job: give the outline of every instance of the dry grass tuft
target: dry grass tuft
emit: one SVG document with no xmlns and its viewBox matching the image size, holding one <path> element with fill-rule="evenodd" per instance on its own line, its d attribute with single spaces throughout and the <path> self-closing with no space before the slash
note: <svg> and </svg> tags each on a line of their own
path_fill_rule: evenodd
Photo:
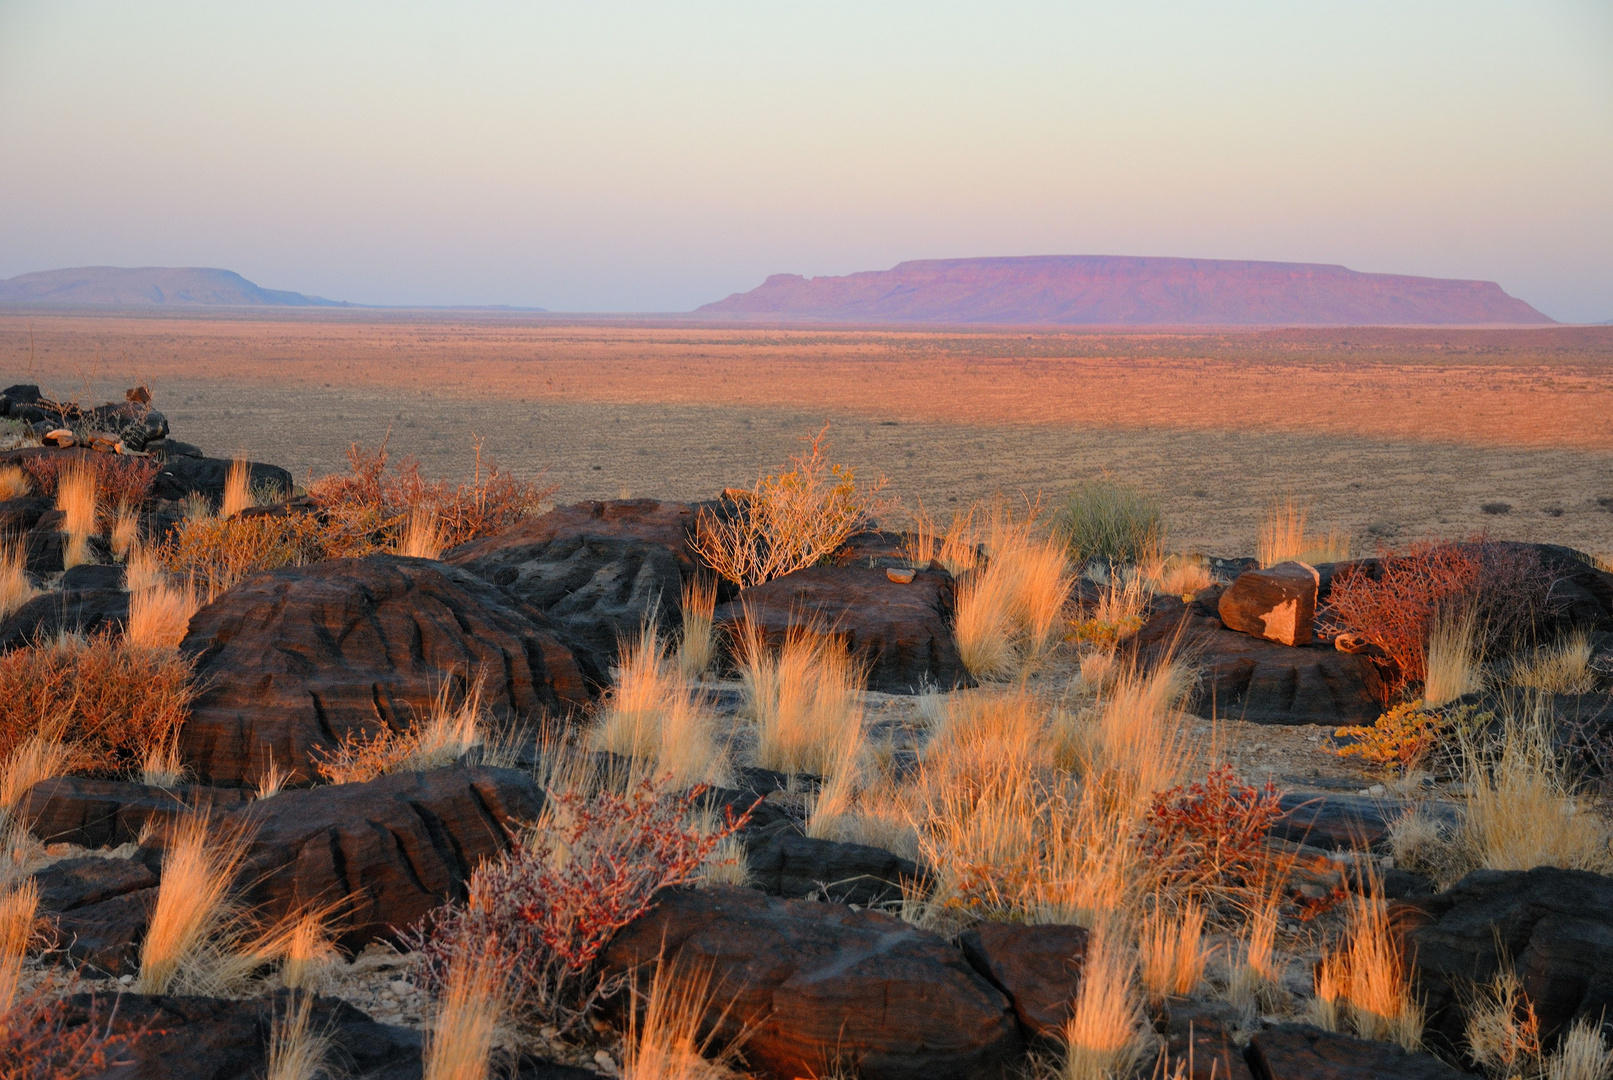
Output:
<svg viewBox="0 0 1613 1080">
<path fill-rule="evenodd" d="M 65 514 L 62 531 L 68 537 L 64 552 L 64 565 L 68 568 L 91 561 L 91 554 L 88 544 L 89 538 L 97 534 L 99 507 L 95 472 L 90 468 L 74 467 L 62 471 L 58 481 L 56 496 L 56 507 Z"/>
<path fill-rule="evenodd" d="M 167 580 L 163 571 L 160 553 L 154 548 L 140 544 L 129 551 L 125 564 L 125 586 L 132 594 L 162 584 Z"/>
<path fill-rule="evenodd" d="M 252 573 L 316 561 L 327 556 L 328 531 L 313 514 L 292 513 L 280 516 L 263 515 L 244 518 L 195 517 L 187 519 L 174 530 L 159 552 L 163 568 L 179 576 L 206 585 L 209 600 Z"/>
<path fill-rule="evenodd" d="M 914 527 L 905 538 L 904 549 L 911 563 L 918 568 L 925 568 L 935 561 L 955 577 L 976 568 L 980 560 L 979 548 L 974 536 L 974 506 L 965 514 L 954 514 L 945 530 L 940 529 L 920 502 L 914 516 Z"/>
<path fill-rule="evenodd" d="M 667 656 L 652 620 L 646 620 L 636 641 L 622 645 L 614 684 L 603 701 L 600 719 L 591 736 L 596 748 L 643 761 L 656 775 L 667 775 L 673 784 L 684 788 L 699 783 L 720 783 L 728 779 L 729 769 L 725 750 L 716 739 L 712 714 L 700 694 L 691 692 L 673 660 Z"/>
<path fill-rule="evenodd" d="M 1035 508 L 1023 520 L 1016 520 L 1002 503 L 993 508 L 988 530 L 989 561 L 962 583 L 957 596 L 954 633 L 963 663 L 978 678 L 1001 678 L 1038 662 L 1061 640 L 1065 629 L 1063 613 L 1075 580 L 1060 540 L 1035 538 Z"/>
<path fill-rule="evenodd" d="M 1561 1040 L 1558 1048 L 1546 1061 L 1544 1080 L 1608 1080 L 1613 1077 L 1613 1049 L 1602 1034 L 1601 1024 L 1586 1017 L 1581 1017 L 1572 1024 Z"/>
<path fill-rule="evenodd" d="M 133 986 L 136 992 L 150 994 L 187 993 L 216 994 L 240 982 L 260 961 L 260 957 L 241 948 L 246 932 L 230 894 L 247 853 L 249 838 L 234 825 L 214 821 L 206 811 L 180 817 L 171 828 L 164 851 L 163 874 L 151 919 L 140 953 L 140 969 Z"/>
<path fill-rule="evenodd" d="M 461 950 L 450 960 L 436 1015 L 425 1038 L 423 1080 L 487 1080 L 499 1027 L 507 1010 L 507 980 L 502 968 L 502 956 L 491 938 L 477 947 Z"/>
<path fill-rule="evenodd" d="M 242 511 L 255 505 L 251 490 L 249 462 L 243 456 L 237 455 L 232 461 L 227 471 L 219 516 L 226 519 L 234 517 Z"/>
<path fill-rule="evenodd" d="M 1091 937 L 1071 1016 L 1064 1027 L 1065 1059 L 1061 1080 L 1109 1080 L 1130 1075 L 1147 1048 L 1142 1011 L 1133 986 L 1134 965 L 1124 946 L 1110 933 L 1102 929 Z"/>
<path fill-rule="evenodd" d="M 28 947 L 34 938 L 39 899 L 38 882 L 30 876 L 18 884 L 0 885 L 0 1017 L 4 1017 L 16 1003 Z"/>
<path fill-rule="evenodd" d="M 1205 916 L 1203 908 L 1192 902 L 1173 914 L 1157 903 L 1142 922 L 1138 943 L 1140 979 L 1150 1001 L 1157 1004 L 1170 997 L 1190 997 L 1202 983 L 1207 960 L 1207 953 L 1203 935 Z"/>
<path fill-rule="evenodd" d="M 1375 894 L 1382 891 L 1374 887 L 1370 892 L 1352 893 L 1348 899 L 1348 931 L 1343 945 L 1326 953 L 1316 968 L 1313 1020 L 1328 1030 L 1338 1030 L 1345 1021 L 1361 1039 L 1394 1041 L 1409 1051 L 1422 1048 L 1423 1009 L 1412 993 L 1405 962 L 1389 921 L 1386 904 Z"/>
<path fill-rule="evenodd" d="M 756 726 L 755 764 L 782 772 L 831 776 L 856 757 L 863 740 L 862 670 L 838 637 L 807 627 L 791 627 L 777 651 L 769 647 L 754 622 L 746 621 L 739 627 L 737 641 L 741 679 L 748 708 Z"/>
<path fill-rule="evenodd" d="M 312 1030 L 310 1025 L 314 997 L 311 993 L 293 994 L 284 1013 L 277 1013 L 271 1023 L 265 1080 L 312 1080 L 328 1074 L 326 1063 L 333 1045 L 331 1037 Z"/>
<path fill-rule="evenodd" d="M 140 537 L 138 507 L 122 504 L 117 509 L 110 535 L 110 543 L 113 555 L 117 560 L 125 561 L 139 545 Z"/>
<path fill-rule="evenodd" d="M 186 777 L 189 772 L 180 755 L 177 738 L 173 738 L 164 743 L 150 747 L 140 769 L 140 780 L 143 784 L 168 789 L 176 788 Z"/>
<path fill-rule="evenodd" d="M 402 556 L 437 560 L 445 549 L 444 538 L 434 511 L 425 506 L 415 506 L 410 509 L 396 548 L 397 553 Z"/>
<path fill-rule="evenodd" d="M 709 969 L 701 970 L 671 959 L 657 962 L 647 991 L 632 987 L 633 998 L 622 1048 L 622 1080 L 727 1080 L 738 1077 L 734 1069 L 743 1037 L 723 1043 L 716 1039 L 729 1009 L 715 1009 L 715 996 Z"/>
<path fill-rule="evenodd" d="M 283 985 L 294 990 L 316 991 L 324 987 L 332 970 L 341 958 L 334 945 L 330 921 L 331 909 L 317 909 L 302 912 L 290 918 L 270 936 L 264 951 L 277 955 L 281 963 L 280 974 Z"/>
<path fill-rule="evenodd" d="M 27 496 L 32 492 L 33 486 L 26 472 L 17 465 L 0 465 L 0 500 L 7 500 Z"/>
<path fill-rule="evenodd" d="M 1492 1074 L 1507 1077 L 1518 1076 L 1526 1066 L 1532 1074 L 1537 1073 L 1542 1051 L 1540 1025 L 1533 1003 L 1529 1001 L 1515 972 L 1505 966 L 1488 983 L 1478 987 L 1474 999 L 1466 1005 L 1467 1020 L 1464 1031 L 1468 1052 L 1474 1063 Z"/>
<path fill-rule="evenodd" d="M 1241 941 L 1241 958 L 1230 974 L 1226 991 L 1227 1000 L 1245 1014 L 1252 1017 L 1281 1006 L 1288 998 L 1282 984 L 1286 969 L 1277 956 L 1276 941 L 1280 907 L 1280 897 L 1268 894 L 1263 900 L 1251 908 Z"/>
<path fill-rule="evenodd" d="M 1589 665 L 1593 650 L 1589 636 L 1582 630 L 1577 630 L 1515 662 L 1511 668 L 1510 681 L 1516 687 L 1557 694 L 1585 694 L 1596 688 L 1597 676 Z"/>
<path fill-rule="evenodd" d="M 22 540 L 8 540 L 0 544 L 0 620 L 8 617 L 39 594 L 26 572 L 26 547 Z"/>
<path fill-rule="evenodd" d="M 677 654 L 677 668 L 685 679 L 699 679 L 709 670 L 716 656 L 716 645 L 713 626 L 718 582 L 704 575 L 699 575 L 683 585 L 681 596 L 681 631 Z"/>
<path fill-rule="evenodd" d="M 1482 690 L 1484 685 L 1483 660 L 1477 610 L 1470 605 L 1459 609 L 1444 609 L 1437 615 L 1431 627 L 1425 652 L 1426 669 L 1423 699 L 1428 706 L 1437 707 L 1464 695 Z"/>
<path fill-rule="evenodd" d="M 1155 555 L 1147 558 L 1138 565 L 1136 575 L 1152 591 L 1159 594 L 1178 596 L 1188 600 L 1212 586 L 1215 581 L 1208 562 L 1202 555 Z"/>
<path fill-rule="evenodd" d="M 323 759 L 316 764 L 316 770 L 325 781 L 338 784 L 365 782 L 387 773 L 430 770 L 451 764 L 477 748 L 487 746 L 492 735 L 483 695 L 484 679 L 480 676 L 456 697 L 454 680 L 447 680 L 441 685 L 424 720 L 418 719 L 402 732 L 387 727 L 368 737 L 354 731 L 348 732 L 334 751 L 314 750 Z"/>
<path fill-rule="evenodd" d="M 1260 526 L 1257 542 L 1257 557 L 1262 567 L 1270 567 L 1286 561 L 1296 561 L 1312 565 L 1343 561 L 1350 558 L 1351 544 L 1349 534 L 1335 528 L 1324 535 L 1312 535 L 1307 529 L 1309 506 L 1290 497 L 1284 502 L 1273 500 Z"/>
<path fill-rule="evenodd" d="M 156 583 L 138 590 L 131 589 L 129 617 L 125 627 L 125 638 L 132 645 L 157 650 L 176 650 L 188 631 L 190 621 L 202 605 L 202 597 L 189 586 L 174 586 L 159 578 Z"/>
<path fill-rule="evenodd" d="M 82 764 L 82 754 L 53 735 L 34 732 L 14 748 L 0 773 L 0 811 L 9 812 L 35 784 L 54 777 L 66 775 Z"/>
</svg>

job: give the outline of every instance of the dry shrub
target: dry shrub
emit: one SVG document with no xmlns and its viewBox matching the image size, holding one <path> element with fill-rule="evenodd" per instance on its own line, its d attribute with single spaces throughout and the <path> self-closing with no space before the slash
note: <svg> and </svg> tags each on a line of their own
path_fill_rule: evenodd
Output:
<svg viewBox="0 0 1613 1080">
<path fill-rule="evenodd" d="M 627 1027 L 622 1046 L 622 1080 L 734 1080 L 738 1075 L 734 1069 L 745 1032 L 742 1028 L 739 1039 L 719 1040 L 731 1009 L 718 1007 L 709 967 L 703 969 L 677 960 L 660 959 L 656 964 L 647 991 L 632 985 Z"/>
<path fill-rule="evenodd" d="M 1393 771 L 1408 773 L 1420 767 L 1438 747 L 1459 729 L 1478 722 L 1490 714 L 1476 715 L 1476 706 L 1465 706 L 1440 710 L 1427 707 L 1421 698 L 1393 706 L 1378 718 L 1372 726 L 1352 726 L 1335 729 L 1334 736 L 1354 740 L 1335 751 L 1341 756 L 1355 756 Z"/>
<path fill-rule="evenodd" d="M 77 1016 L 73 1002 L 47 983 L 39 986 L 0 1017 L 0 1080 L 77 1080 L 82 1077 L 97 1077 L 127 1060 L 119 1058 L 119 1051 L 136 1041 L 137 1035 L 112 1035 L 109 1015 L 104 1024 L 99 1003 L 92 998 L 87 1017 Z"/>
<path fill-rule="evenodd" d="M 871 527 L 882 504 L 878 496 L 886 481 L 858 484 L 853 469 L 828 461 L 827 424 L 812 440 L 807 450 L 791 458 L 791 469 L 759 478 L 753 487 L 719 514 L 703 509 L 690 547 L 719 574 L 743 588 L 760 584 L 827 559 L 852 536 Z"/>
<path fill-rule="evenodd" d="M 1145 587 L 1147 579 L 1142 574 L 1130 575 L 1112 575 L 1089 615 L 1078 623 L 1075 630 L 1077 640 L 1103 651 L 1112 651 L 1120 641 L 1136 633 L 1144 624 L 1148 598 Z"/>
<path fill-rule="evenodd" d="M 1062 1033 L 1065 1046 L 1065 1061 L 1060 1080 L 1109 1080 L 1130 1075 L 1147 1048 L 1142 1010 L 1133 987 L 1134 965 L 1127 949 L 1111 932 L 1098 931 L 1090 941 L 1072 1011 Z"/>
<path fill-rule="evenodd" d="M 103 775 L 140 769 L 152 748 L 166 746 L 185 718 L 194 693 L 189 662 L 171 651 L 147 649 L 104 634 L 89 638 L 67 634 L 43 645 L 13 651 L 0 658 L 0 754 L 11 754 L 35 732 L 75 748 L 82 758 L 82 767 Z"/>
<path fill-rule="evenodd" d="M 1424 699 L 1428 705 L 1437 707 L 1462 696 L 1482 690 L 1484 685 L 1483 660 L 1476 610 L 1469 606 L 1458 609 L 1445 608 L 1438 612 L 1430 629 L 1425 655 Z"/>
<path fill-rule="evenodd" d="M 24 461 L 23 465 L 36 491 L 44 497 L 57 496 L 61 478 L 74 472 L 88 471 L 94 477 L 94 485 L 104 503 L 111 506 L 139 506 L 148 498 L 160 466 L 153 460 L 107 454 L 48 453 L 32 456 Z"/>
<path fill-rule="evenodd" d="M 600 719 L 591 736 L 596 748 L 643 761 L 651 775 L 665 776 L 677 786 L 727 782 L 729 770 L 725 751 L 715 737 L 713 716 L 702 696 L 689 690 L 674 661 L 667 656 L 653 621 L 646 620 L 636 641 L 622 644 L 614 684 L 602 703 Z"/>
<path fill-rule="evenodd" d="M 217 994 L 239 984 L 263 960 L 254 949 L 244 946 L 249 931 L 231 895 L 249 847 L 249 836 L 233 824 L 215 821 L 208 812 L 193 812 L 177 819 L 167 836 L 163 856 L 163 873 L 146 935 L 141 945 L 139 972 L 133 985 L 136 992 L 150 994 L 188 993 Z"/>
<path fill-rule="evenodd" d="M 333 1045 L 332 1037 L 313 1030 L 310 1025 L 314 996 L 306 993 L 292 995 L 283 1013 L 277 1010 L 271 1021 L 265 1080 L 313 1080 L 326 1073 L 326 1062 Z"/>
<path fill-rule="evenodd" d="M 1204 898 L 1223 906 L 1244 905 L 1266 888 L 1274 868 L 1266 838 L 1273 824 L 1283 816 L 1279 792 L 1270 781 L 1262 789 L 1240 782 L 1228 763 L 1213 769 L 1206 779 L 1156 792 L 1145 816 L 1140 840 L 1144 859 L 1175 894 Z"/>
<path fill-rule="evenodd" d="M 862 741 L 864 672 L 837 636 L 806 626 L 790 626 L 778 650 L 769 647 L 756 623 L 746 620 L 737 631 L 740 676 L 748 708 L 756 726 L 757 741 L 754 755 L 757 766 L 783 772 L 830 776 L 855 758 Z"/>
<path fill-rule="evenodd" d="M 644 779 L 624 794 L 608 790 L 556 789 L 553 783 L 542 816 L 499 860 L 482 864 L 473 872 L 468 903 L 437 908 L 409 936 L 409 943 L 422 953 L 421 975 L 425 985 L 439 996 L 450 981 L 457 959 L 494 948 L 501 969 L 512 973 L 511 1005 L 524 1016 L 569 1029 L 584 1021 L 589 1004 L 610 987 L 588 979 L 594 961 L 617 931 L 650 909 L 659 890 L 697 881 L 706 862 L 722 841 L 742 828 L 747 817 L 727 820 L 722 827 L 707 833 L 691 822 L 706 791 L 702 786 L 674 796 L 662 785 Z"/>
<path fill-rule="evenodd" d="M 1577 630 L 1552 643 L 1537 649 L 1531 654 L 1516 661 L 1511 668 L 1509 680 L 1516 687 L 1557 694 L 1585 694 L 1595 689 L 1598 677 L 1589 665 L 1594 650 L 1588 634 L 1582 630 Z"/>
<path fill-rule="evenodd" d="M 39 594 L 26 571 L 26 546 L 22 540 L 13 539 L 0 542 L 0 619 L 5 619 Z"/>
<path fill-rule="evenodd" d="M 334 750 L 315 747 L 314 751 L 322 759 L 314 764 L 317 771 L 326 782 L 338 784 L 366 782 L 384 774 L 409 771 L 424 771 L 450 765 L 477 747 L 487 745 L 491 732 L 483 696 L 484 680 L 480 676 L 457 694 L 454 679 L 447 680 L 440 686 L 426 717 L 415 721 L 403 732 L 386 726 L 370 737 L 357 730 L 348 731 Z"/>
<path fill-rule="evenodd" d="M 188 631 L 190 620 L 202 605 L 202 597 L 189 586 L 176 586 L 160 581 L 154 585 L 138 590 L 131 589 L 129 615 L 125 627 L 125 639 L 132 645 L 157 650 L 176 650 Z"/>
<path fill-rule="evenodd" d="M 1398 666 L 1401 680 L 1419 684 L 1426 677 L 1426 647 L 1440 613 L 1472 609 L 1475 619 L 1474 654 L 1491 657 L 1530 635 L 1536 614 L 1544 606 L 1551 582 L 1535 549 L 1480 540 L 1461 543 L 1429 543 L 1415 546 L 1408 553 L 1380 555 L 1378 577 L 1364 570 L 1334 577 L 1324 619 L 1383 648 Z"/>
<path fill-rule="evenodd" d="M 1352 548 L 1348 534 L 1334 528 L 1325 535 L 1312 535 L 1307 529 L 1309 506 L 1290 497 L 1284 502 L 1273 500 L 1260 526 L 1257 543 L 1257 557 L 1262 567 L 1270 567 L 1286 561 L 1296 561 L 1312 565 L 1348 560 Z"/>
<path fill-rule="evenodd" d="M 0 500 L 7 500 L 27 496 L 32 492 L 33 486 L 28 476 L 20 466 L 9 464 L 0 467 Z"/>
<path fill-rule="evenodd" d="M 483 461 L 481 440 L 475 441 L 475 469 L 471 481 L 459 484 L 422 478 L 418 461 L 409 458 L 390 466 L 385 442 L 373 453 L 354 443 L 348 453 L 351 473 L 324 477 L 309 486 L 309 495 L 329 521 L 327 545 L 330 556 L 357 556 L 396 548 L 412 514 L 422 514 L 434 521 L 443 550 L 508 528 L 538 510 L 555 489 L 521 481 Z"/>
<path fill-rule="evenodd" d="M 1203 937 L 1205 914 L 1203 907 L 1190 902 L 1174 913 L 1158 902 L 1143 921 L 1139 934 L 1138 946 L 1140 979 L 1150 1001 L 1157 1004 L 1171 997 L 1183 998 L 1192 995 L 1202 983 L 1207 960 L 1206 946 Z"/>
<path fill-rule="evenodd" d="M 1105 477 L 1083 483 L 1074 490 L 1056 518 L 1055 526 L 1066 542 L 1070 557 L 1077 562 L 1137 563 L 1164 548 L 1165 528 L 1162 506 L 1158 499 L 1126 484 Z"/>
<path fill-rule="evenodd" d="M 699 575 L 683 585 L 681 596 L 681 631 L 676 659 L 679 672 L 686 679 L 699 679 L 709 670 L 716 656 L 716 645 L 714 635 L 714 615 L 717 593 L 717 582 L 706 575 Z"/>
<path fill-rule="evenodd" d="M 1380 891 L 1375 882 L 1370 889 L 1348 896 L 1348 927 L 1344 943 L 1325 953 L 1315 970 L 1315 996 L 1312 1019 L 1327 1030 L 1339 1030 L 1345 1024 L 1363 1039 L 1394 1041 L 1408 1050 L 1420 1050 L 1424 1017 L 1421 1004 L 1413 997 L 1406 964 Z"/>
<path fill-rule="evenodd" d="M 171 532 L 159 555 L 163 568 L 180 577 L 204 584 L 211 599 L 253 573 L 315 562 L 328 556 L 328 529 L 312 514 L 292 513 L 283 515 L 260 515 L 242 518 L 200 517 L 186 519 Z"/>
<path fill-rule="evenodd" d="M 423 1047 L 423 1080 L 487 1080 L 500 1024 L 508 1008 L 508 985 L 512 976 L 506 957 L 500 955 L 494 937 L 453 952 L 446 963 L 438 1006 Z"/>
<path fill-rule="evenodd" d="M 914 528 L 904 537 L 904 550 L 914 567 L 925 568 L 936 562 L 956 577 L 975 568 L 980 560 L 980 551 L 974 536 L 974 518 L 976 507 L 963 514 L 954 513 L 947 527 L 943 531 L 928 514 L 920 501 L 914 516 Z"/>
<path fill-rule="evenodd" d="M 222 518 L 231 518 L 255 504 L 251 491 L 249 464 L 244 456 L 237 455 L 232 461 L 227 471 L 219 514 Z"/>
</svg>

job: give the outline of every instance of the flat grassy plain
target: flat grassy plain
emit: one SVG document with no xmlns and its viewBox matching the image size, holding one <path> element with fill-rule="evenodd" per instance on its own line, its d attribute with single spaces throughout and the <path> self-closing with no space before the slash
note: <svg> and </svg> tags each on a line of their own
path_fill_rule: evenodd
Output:
<svg viewBox="0 0 1613 1080">
<path fill-rule="evenodd" d="M 1557 327 L 1521 330 L 1367 328 L 1125 333 L 1099 330 L 856 330 L 571 319 L 458 312 L 252 312 L 145 316 L 42 313 L 0 314 L 0 373 L 9 381 L 37 381 L 54 394 L 108 400 L 139 381 L 151 386 L 177 437 L 219 456 L 241 451 L 304 475 L 338 470 L 353 439 L 416 455 L 431 475 L 468 473 L 476 435 L 490 458 L 527 476 L 546 469 L 561 502 L 632 495 L 694 500 L 755 479 L 828 421 L 836 459 L 889 478 L 892 494 L 941 512 L 1001 493 L 1056 496 L 1077 481 L 1107 473 L 1160 494 L 1170 519 L 1170 547 L 1222 555 L 1252 553 L 1259 519 L 1269 500 L 1293 495 L 1313 502 L 1312 526 L 1347 528 L 1361 552 L 1426 536 L 1472 535 L 1559 542 L 1604 554 L 1613 552 L 1613 327 Z"/>
</svg>

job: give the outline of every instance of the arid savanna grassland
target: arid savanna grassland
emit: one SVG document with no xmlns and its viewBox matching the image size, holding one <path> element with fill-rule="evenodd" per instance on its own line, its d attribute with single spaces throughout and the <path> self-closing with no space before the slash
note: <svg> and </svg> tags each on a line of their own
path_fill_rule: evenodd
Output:
<svg viewBox="0 0 1613 1080">
<path fill-rule="evenodd" d="M 429 474 L 456 475 L 470 464 L 473 435 L 494 460 L 523 474 L 545 469 L 560 502 L 632 495 L 703 499 L 776 463 L 802 437 L 830 421 L 837 456 L 866 475 L 883 474 L 906 504 L 950 508 L 1000 492 L 1057 495 L 1079 480 L 1107 473 L 1150 490 L 1164 501 L 1173 547 L 1223 555 L 1252 552 L 1258 518 L 1274 496 L 1308 499 L 1317 522 L 1349 531 L 1359 552 L 1419 537 L 1475 534 L 1613 550 L 1613 484 L 1613 328 L 1405 329 L 1362 328 L 1124 333 L 1095 330 L 859 330 L 597 321 L 444 311 L 145 317 L 20 314 L 0 316 L 0 355 L 8 371 L 60 393 L 98 401 L 145 381 L 183 439 L 281 464 L 300 477 L 337 470 L 354 438 L 419 457 Z"/>
</svg>

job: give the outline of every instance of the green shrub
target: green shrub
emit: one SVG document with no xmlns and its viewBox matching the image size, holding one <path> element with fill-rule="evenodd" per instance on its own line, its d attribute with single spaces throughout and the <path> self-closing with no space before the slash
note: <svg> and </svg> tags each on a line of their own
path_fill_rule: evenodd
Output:
<svg viewBox="0 0 1613 1080">
<path fill-rule="evenodd" d="M 1084 482 L 1076 487 L 1055 519 L 1055 526 L 1066 541 L 1072 558 L 1077 561 L 1102 559 L 1112 562 L 1136 562 L 1163 549 L 1165 530 L 1162 506 L 1157 498 L 1118 481 L 1103 478 Z"/>
</svg>

